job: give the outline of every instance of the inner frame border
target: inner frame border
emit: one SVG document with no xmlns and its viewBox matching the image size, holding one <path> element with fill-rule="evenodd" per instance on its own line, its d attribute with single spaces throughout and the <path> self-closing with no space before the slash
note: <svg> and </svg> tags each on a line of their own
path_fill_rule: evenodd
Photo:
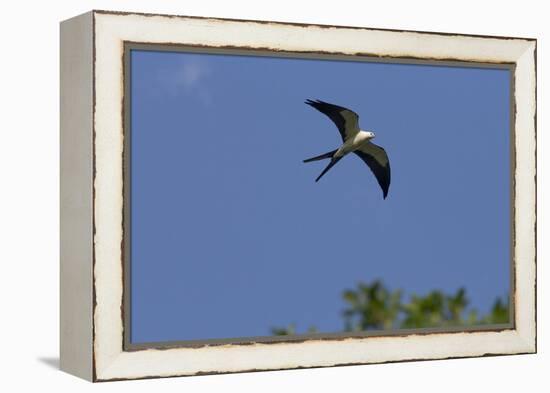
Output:
<svg viewBox="0 0 550 393">
<path fill-rule="evenodd" d="M 239 345 L 287 343 L 301 343 L 311 340 L 340 340 L 352 338 L 383 337 L 405 337 L 411 335 L 424 335 L 436 333 L 453 333 L 498 332 L 515 329 L 516 324 L 515 313 L 516 306 L 515 261 L 514 245 L 516 236 L 515 225 L 515 201 L 516 140 L 515 123 L 516 106 L 515 87 L 515 74 L 516 64 L 511 62 L 481 62 L 466 60 L 445 60 L 426 58 L 397 57 L 364 55 L 360 54 L 356 55 L 322 52 L 300 52 L 247 47 L 194 45 L 171 43 L 155 43 L 123 41 L 123 70 L 122 74 L 123 96 L 123 199 L 123 230 L 122 253 L 123 293 L 122 297 L 123 343 L 122 347 L 124 351 L 135 351 L 149 349 L 199 348 L 208 346 L 227 345 Z M 509 214 L 510 224 L 509 245 L 510 249 L 509 274 L 509 322 L 505 324 L 491 324 L 467 326 L 380 330 L 356 332 L 316 333 L 281 336 L 251 336 L 214 339 L 164 341 L 160 342 L 132 343 L 130 339 L 131 335 L 131 157 L 131 50 L 139 50 L 155 52 L 172 52 L 253 57 L 291 58 L 298 60 L 320 60 L 433 66 L 496 69 L 508 70 L 510 78 L 509 91 L 510 98 L 509 109 L 509 143 L 510 201 Z"/>
</svg>

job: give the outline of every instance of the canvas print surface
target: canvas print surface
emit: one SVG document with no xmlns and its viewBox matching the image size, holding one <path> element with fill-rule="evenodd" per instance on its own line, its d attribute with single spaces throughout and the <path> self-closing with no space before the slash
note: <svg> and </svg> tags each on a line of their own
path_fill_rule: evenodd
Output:
<svg viewBox="0 0 550 393">
<path fill-rule="evenodd" d="M 129 63 L 129 120 L 130 248 L 130 343 L 138 344 L 238 338 L 384 331 L 395 332 L 402 329 L 467 328 L 510 323 L 511 277 L 511 115 L 511 71 L 507 67 L 464 64 L 421 64 L 202 53 L 148 49 L 131 49 Z"/>
</svg>

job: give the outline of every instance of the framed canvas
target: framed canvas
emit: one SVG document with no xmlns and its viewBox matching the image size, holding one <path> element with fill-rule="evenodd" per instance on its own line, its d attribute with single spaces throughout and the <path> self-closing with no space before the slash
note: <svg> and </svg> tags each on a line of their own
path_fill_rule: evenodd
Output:
<svg viewBox="0 0 550 393">
<path fill-rule="evenodd" d="M 85 379 L 99 381 L 514 354 L 536 353 L 536 39 L 161 15 L 94 11 L 61 22 L 61 369 Z"/>
</svg>

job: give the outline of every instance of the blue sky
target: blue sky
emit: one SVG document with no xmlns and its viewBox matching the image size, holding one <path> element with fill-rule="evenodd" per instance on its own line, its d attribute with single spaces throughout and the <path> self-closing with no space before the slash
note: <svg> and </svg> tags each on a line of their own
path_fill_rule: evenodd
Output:
<svg viewBox="0 0 550 393">
<path fill-rule="evenodd" d="M 422 295 L 435 288 L 451 293 L 464 285 L 474 308 L 486 312 L 497 296 L 507 296 L 509 289 L 510 178 L 509 71 L 496 69 L 180 53 L 132 50 L 131 59 L 131 150 L 132 338 L 133 343 L 270 335 L 270 328 L 294 323 L 301 333 L 314 324 L 322 333 L 342 331 L 342 290 L 380 278 L 389 288 Z M 302 102 L 307 98 L 320 99 L 347 107 L 359 113 L 361 128 L 377 133 L 374 142 L 386 148 L 392 166 L 392 181 L 386 201 L 370 169 L 354 154 L 343 159 L 318 183 L 313 182 L 327 162 L 303 164 L 301 160 L 335 149 L 341 142 L 339 134 L 328 118 Z"/>
</svg>

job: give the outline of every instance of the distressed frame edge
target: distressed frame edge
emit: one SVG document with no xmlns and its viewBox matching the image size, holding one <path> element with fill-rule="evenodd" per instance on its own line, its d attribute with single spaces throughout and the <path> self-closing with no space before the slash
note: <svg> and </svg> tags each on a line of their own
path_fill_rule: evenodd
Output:
<svg viewBox="0 0 550 393">
<path fill-rule="evenodd" d="M 499 39 L 508 40 L 514 40 L 537 41 L 537 38 L 533 37 L 505 36 L 480 34 L 458 33 L 435 31 L 385 28 L 375 27 L 369 27 L 353 25 L 336 25 L 317 23 L 279 21 L 255 19 L 229 18 L 212 16 L 208 17 L 195 15 L 152 13 L 132 11 L 119 11 L 100 9 L 95 9 L 91 11 L 95 14 L 129 16 L 134 15 L 139 16 L 172 18 L 205 20 L 218 21 L 237 22 L 274 25 L 304 27 L 316 27 L 330 29 L 330 28 L 341 29 L 350 29 L 365 30 L 387 32 L 401 32 L 408 33 L 429 34 L 447 36 Z"/>
<path fill-rule="evenodd" d="M 516 65 L 517 72 L 515 84 L 515 139 L 516 149 L 515 166 L 515 209 L 514 224 L 516 232 L 514 256 L 516 303 L 521 303 L 522 307 L 515 307 L 515 317 L 516 331 L 530 353 L 537 353 L 537 203 L 537 40 L 532 40 L 526 46 L 525 50 L 517 60 Z M 523 260 L 523 252 L 529 256 L 529 260 Z"/>
<path fill-rule="evenodd" d="M 509 354 L 531 353 L 536 352 L 536 311 L 534 317 L 534 332 L 528 332 L 519 326 L 516 328 L 516 337 L 521 343 L 522 349 Z M 109 372 L 103 373 L 107 369 L 103 369 L 100 376 L 94 375 L 94 380 L 99 381 L 127 379 L 134 379 L 175 376 L 211 374 L 211 372 L 181 373 L 176 373 L 168 375 L 150 375 L 127 377 L 108 376 Z M 376 362 L 348 363 L 351 364 L 359 364 L 382 363 L 399 361 L 420 360 L 425 360 L 447 358 L 453 358 L 456 356 L 443 356 L 441 357 L 431 357 L 424 359 L 405 359 Z M 534 77 L 535 81 L 534 88 L 536 92 L 536 39 L 521 39 L 527 41 L 527 44 L 533 43 L 533 48 L 535 62 Z M 536 95 L 534 98 L 534 114 L 535 118 L 533 130 L 535 139 L 535 153 L 536 151 Z M 484 353 L 486 354 L 457 356 L 455 357 L 490 356 L 503 355 L 508 353 Z M 212 373 L 225 373 L 251 371 L 272 370 L 272 367 L 258 370 L 218 371 Z M 304 366 L 308 368 L 317 367 L 328 367 L 341 365 L 345 364 L 330 364 L 332 365 L 312 366 Z M 535 215 L 533 218 L 535 223 L 534 234 L 536 237 L 536 192 L 535 195 Z M 125 360 L 117 356 L 113 361 L 111 365 L 115 366 L 115 363 Z M 277 369 L 302 368 L 302 366 L 290 366 L 292 367 L 275 368 Z M 279 22 L 273 22 L 273 24 L 280 25 L 285 25 L 285 23 Z M 536 160 L 535 162 L 535 186 L 536 188 Z M 535 262 L 536 264 L 536 247 L 534 251 Z M 498 39 L 507 39 L 503 37 L 494 37 Z M 449 34 L 453 36 L 462 36 L 457 34 Z M 536 268 L 534 277 L 536 285 Z M 356 28 L 358 29 L 369 30 L 368 28 Z M 111 15 L 117 13 L 107 12 Z M 135 15 L 135 13 L 127 13 L 130 15 Z M 527 45 L 526 53 L 530 46 Z M 536 291 L 534 299 L 536 302 Z M 213 18 L 203 18 L 207 20 Z M 471 35 L 461 35 L 465 37 Z M 136 14 L 140 16 L 145 14 Z M 429 32 L 426 34 L 435 34 Z M 195 18 L 193 17 L 184 17 L 187 18 Z M 483 35 L 481 38 L 487 37 Z M 105 13 L 100 11 L 99 13 Z"/>
<path fill-rule="evenodd" d="M 93 68 L 93 23 L 94 13 L 91 11 L 61 22 L 59 26 L 60 60 L 60 218 L 59 300 L 60 310 L 59 320 L 60 326 L 59 348 L 60 370 L 92 382 L 95 378 L 93 346 L 93 253 L 93 104 L 94 97 L 93 88 L 94 73 Z"/>
</svg>

